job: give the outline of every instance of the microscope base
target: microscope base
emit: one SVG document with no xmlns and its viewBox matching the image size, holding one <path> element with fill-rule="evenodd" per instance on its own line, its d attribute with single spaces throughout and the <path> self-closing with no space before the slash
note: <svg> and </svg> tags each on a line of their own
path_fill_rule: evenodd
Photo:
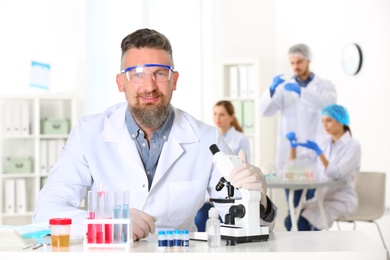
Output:
<svg viewBox="0 0 390 260">
<path fill-rule="evenodd" d="M 239 227 L 225 226 L 221 225 L 221 238 L 227 240 L 229 244 L 232 241 L 236 243 L 255 242 L 267 241 L 269 237 L 269 231 L 268 227 L 259 227 L 250 229 Z M 234 245 L 234 243 L 231 244 Z"/>
</svg>

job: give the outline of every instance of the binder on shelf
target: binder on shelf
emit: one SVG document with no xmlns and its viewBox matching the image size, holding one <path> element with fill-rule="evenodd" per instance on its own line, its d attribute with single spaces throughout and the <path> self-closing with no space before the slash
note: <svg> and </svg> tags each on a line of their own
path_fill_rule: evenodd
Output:
<svg viewBox="0 0 390 260">
<path fill-rule="evenodd" d="M 28 101 L 21 101 L 19 106 L 20 108 L 20 134 L 23 136 L 28 136 L 30 133 L 30 126 L 29 109 L 29 105 Z"/>
<path fill-rule="evenodd" d="M 244 132 L 247 133 L 253 133 L 254 131 L 254 123 L 255 117 L 254 119 L 255 114 L 254 107 L 254 103 L 252 100 L 248 100 L 243 102 L 243 124 Z"/>
<path fill-rule="evenodd" d="M 250 65 L 248 65 L 247 68 L 247 74 L 248 78 L 247 87 L 247 94 L 250 98 L 254 97 L 255 93 L 256 84 L 258 84 L 255 79 L 255 73 L 254 66 Z"/>
<path fill-rule="evenodd" d="M 56 140 L 56 162 L 59 159 L 60 155 L 65 144 L 65 140 L 63 139 L 60 139 Z"/>
<path fill-rule="evenodd" d="M 239 86 L 240 92 L 239 96 L 242 98 L 244 98 L 248 97 L 248 92 L 247 94 L 248 86 L 248 72 L 247 65 L 240 65 L 239 68 Z"/>
<path fill-rule="evenodd" d="M 239 125 L 243 127 L 243 115 L 242 102 L 238 100 L 232 100 L 231 103 L 232 103 L 234 108 L 235 116 L 239 124 Z"/>
<path fill-rule="evenodd" d="M 48 145 L 47 140 L 40 140 L 40 168 L 40 173 L 41 173 L 45 174 L 49 172 L 48 161 Z"/>
<path fill-rule="evenodd" d="M 5 213 L 10 214 L 16 213 L 15 212 L 15 179 L 6 179 L 5 182 L 5 188 L 4 192 L 5 200 Z"/>
<path fill-rule="evenodd" d="M 230 66 L 229 69 L 229 89 L 230 97 L 234 98 L 238 97 L 240 93 L 239 86 L 239 74 L 238 67 L 236 66 Z"/>
<path fill-rule="evenodd" d="M 26 179 L 21 179 L 16 179 L 16 213 L 25 213 L 27 210 L 26 184 Z"/>
<path fill-rule="evenodd" d="M 11 120 L 12 120 L 13 131 L 13 135 L 18 136 L 22 135 L 21 134 L 21 109 L 20 102 L 13 102 L 12 107 L 12 113 L 13 115 Z"/>
<path fill-rule="evenodd" d="M 50 172 L 50 171 L 56 162 L 57 158 L 57 153 L 58 153 L 56 144 L 56 140 L 49 140 L 47 141 L 48 143 L 47 157 L 48 159 L 48 172 Z"/>
<path fill-rule="evenodd" d="M 3 113 L 4 122 L 3 120 L 4 131 L 4 135 L 13 135 L 13 125 L 12 120 L 13 114 L 12 107 L 13 107 L 11 102 L 8 102 L 3 104 Z"/>
</svg>

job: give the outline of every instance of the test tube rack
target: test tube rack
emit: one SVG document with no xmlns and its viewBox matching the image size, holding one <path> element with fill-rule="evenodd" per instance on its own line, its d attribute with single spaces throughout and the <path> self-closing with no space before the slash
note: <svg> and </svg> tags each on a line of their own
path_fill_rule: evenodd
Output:
<svg viewBox="0 0 390 260">
<path fill-rule="evenodd" d="M 84 239 L 83 241 L 84 249 L 93 248 L 120 248 L 129 249 L 133 242 L 132 238 L 131 219 L 84 219 Z"/>
</svg>

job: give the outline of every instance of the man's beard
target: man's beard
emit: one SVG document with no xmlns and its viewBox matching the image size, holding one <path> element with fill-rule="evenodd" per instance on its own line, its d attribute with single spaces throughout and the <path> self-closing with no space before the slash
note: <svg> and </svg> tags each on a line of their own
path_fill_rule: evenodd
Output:
<svg viewBox="0 0 390 260">
<path fill-rule="evenodd" d="M 296 76 L 300 77 L 304 77 L 304 76 L 308 75 L 309 71 L 308 73 L 309 70 L 307 66 L 305 69 L 299 71 L 295 71 Z"/>
<path fill-rule="evenodd" d="M 164 123 L 169 113 L 169 107 L 170 107 L 169 103 L 165 105 L 164 104 L 160 104 L 156 106 L 152 105 L 146 105 L 147 109 L 134 106 L 130 106 L 130 111 L 133 116 L 139 124 L 143 127 L 155 130 L 159 129 Z"/>
</svg>

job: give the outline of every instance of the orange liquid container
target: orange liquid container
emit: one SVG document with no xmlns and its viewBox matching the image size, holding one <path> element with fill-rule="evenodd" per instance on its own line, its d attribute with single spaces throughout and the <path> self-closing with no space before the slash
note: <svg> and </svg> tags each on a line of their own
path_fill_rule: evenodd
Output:
<svg viewBox="0 0 390 260">
<path fill-rule="evenodd" d="M 53 248 L 54 247 L 69 247 L 70 243 L 70 237 L 69 235 L 65 235 L 53 236 L 52 234 L 51 239 Z"/>
<path fill-rule="evenodd" d="M 70 245 L 70 229 L 72 222 L 73 221 L 69 218 L 53 218 L 49 220 L 49 221 L 51 233 L 51 241 L 52 247 L 69 247 Z"/>
</svg>

